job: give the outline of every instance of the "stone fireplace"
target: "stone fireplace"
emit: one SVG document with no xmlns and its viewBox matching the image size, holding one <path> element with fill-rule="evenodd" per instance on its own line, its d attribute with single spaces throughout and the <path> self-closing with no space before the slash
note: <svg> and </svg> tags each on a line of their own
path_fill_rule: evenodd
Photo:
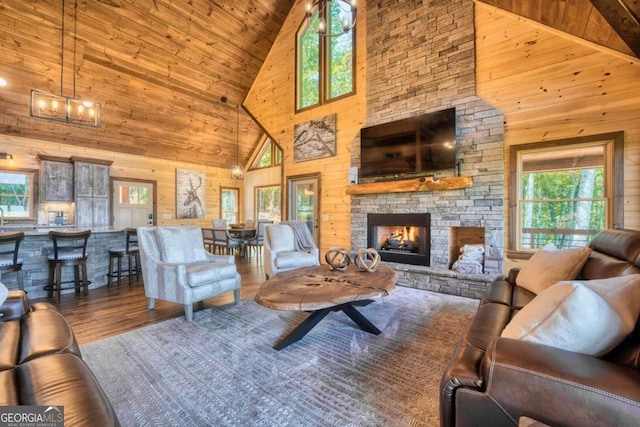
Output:
<svg viewBox="0 0 640 427">
<path fill-rule="evenodd" d="M 368 246 L 368 219 L 370 214 L 429 214 L 429 263 L 419 265 L 384 261 L 398 272 L 400 285 L 471 297 L 480 297 L 488 283 L 503 272 L 504 196 L 504 118 L 502 113 L 477 95 L 475 79 L 474 8 L 472 0 L 447 0 L 440 2 L 395 2 L 393 7 L 374 2 L 367 3 L 367 61 L 367 114 L 365 126 L 375 125 L 447 108 L 456 107 L 456 151 L 457 166 L 454 170 L 439 172 L 437 177 L 460 176 L 472 178 L 472 185 L 467 188 L 435 191 L 391 192 L 381 191 L 369 194 L 352 194 L 351 199 L 351 246 L 353 250 Z M 483 274 L 463 274 L 451 270 L 461 244 L 484 244 Z M 360 141 L 355 139 L 352 146 L 352 166 L 359 167 Z M 400 45 L 403 60 L 398 58 Z"/>
<path fill-rule="evenodd" d="M 367 217 L 367 247 L 376 249 L 380 255 L 383 261 L 396 262 L 407 264 L 429 266 L 430 260 L 430 217 L 429 213 L 415 214 L 376 214 L 370 213 Z"/>
</svg>

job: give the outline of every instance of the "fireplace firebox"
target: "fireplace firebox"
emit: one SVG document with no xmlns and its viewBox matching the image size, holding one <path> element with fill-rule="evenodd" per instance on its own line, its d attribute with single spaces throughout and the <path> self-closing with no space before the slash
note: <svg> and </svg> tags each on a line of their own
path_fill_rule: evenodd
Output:
<svg viewBox="0 0 640 427">
<path fill-rule="evenodd" d="M 415 214 L 367 214 L 367 237 L 368 247 L 376 249 L 384 261 L 426 266 L 430 266 L 430 213 L 425 213 Z"/>
</svg>

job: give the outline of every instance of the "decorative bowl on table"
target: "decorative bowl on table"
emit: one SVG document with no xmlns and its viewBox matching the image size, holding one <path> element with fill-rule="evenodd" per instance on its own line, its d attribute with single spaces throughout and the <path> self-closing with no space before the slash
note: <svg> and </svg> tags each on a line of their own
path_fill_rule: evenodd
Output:
<svg viewBox="0 0 640 427">
<path fill-rule="evenodd" d="M 244 223 L 240 223 L 236 224 L 229 224 L 230 228 L 235 229 L 242 229 L 246 226 L 245 225 Z"/>
</svg>

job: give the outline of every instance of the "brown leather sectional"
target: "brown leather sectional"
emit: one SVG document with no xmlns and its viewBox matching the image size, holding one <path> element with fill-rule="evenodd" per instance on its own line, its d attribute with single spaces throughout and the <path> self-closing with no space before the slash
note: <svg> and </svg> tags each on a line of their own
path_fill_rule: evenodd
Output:
<svg viewBox="0 0 640 427">
<path fill-rule="evenodd" d="M 514 284 L 519 270 L 513 269 L 507 277 L 496 280 L 487 290 L 472 321 L 465 330 L 442 377 L 440 401 L 442 426 L 489 426 L 494 427 L 518 425 L 519 418 L 525 416 L 552 426 L 640 426 L 640 324 L 636 324 L 635 331 L 621 344 L 601 359 L 542 345 L 500 337 L 505 326 L 521 308 L 534 298 L 535 294 Z M 581 272 L 581 279 L 589 280 L 640 273 L 640 232 L 628 230 L 605 230 L 596 235 L 590 245 L 593 251 Z"/>
<path fill-rule="evenodd" d="M 3 321 L 0 325 L 0 406 L 23 405 L 64 406 L 64 427 L 79 426 L 93 427 L 98 426 L 120 426 L 119 421 L 109 401 L 89 367 L 82 359 L 79 347 L 68 323 L 55 307 L 47 303 L 35 303 L 30 307 L 24 291 L 10 291 L 7 300 L 0 307 Z"/>
</svg>

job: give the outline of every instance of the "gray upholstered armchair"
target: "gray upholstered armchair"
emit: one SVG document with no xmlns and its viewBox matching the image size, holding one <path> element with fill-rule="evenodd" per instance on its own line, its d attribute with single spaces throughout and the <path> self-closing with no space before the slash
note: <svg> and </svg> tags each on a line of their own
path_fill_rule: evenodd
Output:
<svg viewBox="0 0 640 427">
<path fill-rule="evenodd" d="M 193 314 L 193 303 L 233 290 L 235 303 L 239 303 L 241 279 L 236 269 L 233 256 L 209 254 L 204 247 L 201 228 L 196 226 L 186 226 L 182 227 L 138 227 L 138 237 L 144 285 L 149 309 L 153 309 L 157 299 L 184 304 L 186 321 L 191 321 Z"/>
<path fill-rule="evenodd" d="M 302 222 L 298 221 L 290 221 L 285 223 L 269 225 L 266 227 L 264 237 L 264 267 L 267 278 L 270 278 L 280 272 L 299 268 L 319 265 L 319 251 L 313 240 L 312 236 L 306 225 Z"/>
</svg>

